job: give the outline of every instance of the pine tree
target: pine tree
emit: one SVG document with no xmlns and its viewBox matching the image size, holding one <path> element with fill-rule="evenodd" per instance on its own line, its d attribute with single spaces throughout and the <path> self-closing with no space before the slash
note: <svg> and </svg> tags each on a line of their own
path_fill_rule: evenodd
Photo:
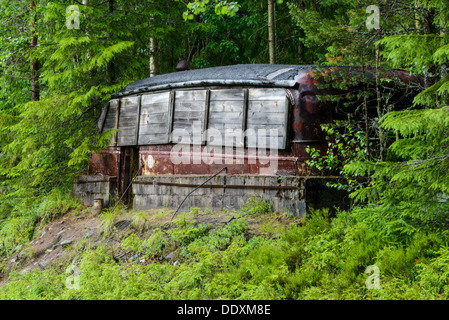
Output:
<svg viewBox="0 0 449 320">
<path fill-rule="evenodd" d="M 2 183 L 8 190 L 5 195 L 0 192 L 1 202 L 5 204 L 6 198 L 31 203 L 41 195 L 45 195 L 54 188 L 61 188 L 70 193 L 74 175 L 86 170 L 92 152 L 101 150 L 108 139 L 108 134 L 97 135 L 96 123 L 102 107 L 112 93 L 118 91 L 129 83 L 149 76 L 149 37 L 163 38 L 169 34 L 178 35 L 170 20 L 176 14 L 178 23 L 185 24 L 179 12 L 180 6 L 170 7 L 166 1 L 150 1 L 138 2 L 129 0 L 101 2 L 84 1 L 76 6 L 79 11 L 79 28 L 68 28 L 66 24 L 72 1 L 59 0 L 48 3 L 36 0 L 26 4 L 33 10 L 18 1 L 2 1 L 0 9 L 2 22 L 0 26 L 1 36 L 0 59 L 2 68 L 0 98 L 0 175 L 3 179 Z M 177 41 L 176 37 L 170 37 L 168 43 Z M 150 17 L 155 17 L 150 25 Z"/>
<path fill-rule="evenodd" d="M 427 88 L 414 98 L 414 107 L 409 110 L 390 112 L 381 119 L 381 126 L 393 136 L 397 135 L 397 140 L 389 147 L 387 160 L 382 162 L 358 162 L 348 165 L 345 169 L 349 174 L 364 175 L 369 171 L 371 175 L 371 182 L 369 187 L 356 191 L 353 196 L 359 200 L 378 204 L 380 209 L 386 212 L 397 211 L 412 221 L 439 227 L 446 226 L 449 209 L 449 107 L 447 103 L 447 94 L 449 87 L 449 78 L 444 71 L 449 57 L 449 37 L 444 31 L 447 27 L 449 8 L 445 3 L 438 1 L 417 1 L 417 7 L 423 14 L 425 24 L 413 33 L 386 37 L 379 42 L 383 49 L 381 54 L 396 67 L 408 68 L 411 72 L 422 75 L 427 81 Z M 429 17 L 429 12 L 433 12 L 431 20 L 426 21 Z"/>
</svg>

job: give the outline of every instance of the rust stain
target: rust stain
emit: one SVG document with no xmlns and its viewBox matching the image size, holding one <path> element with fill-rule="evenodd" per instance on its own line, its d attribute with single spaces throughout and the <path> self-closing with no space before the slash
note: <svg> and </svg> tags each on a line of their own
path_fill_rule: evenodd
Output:
<svg viewBox="0 0 449 320">
<path fill-rule="evenodd" d="M 89 175 L 94 175 L 101 174 L 111 176 L 119 176 L 120 158 L 120 147 L 110 147 L 104 150 L 103 150 L 98 154 L 93 154 L 90 162 L 88 171 Z"/>
</svg>

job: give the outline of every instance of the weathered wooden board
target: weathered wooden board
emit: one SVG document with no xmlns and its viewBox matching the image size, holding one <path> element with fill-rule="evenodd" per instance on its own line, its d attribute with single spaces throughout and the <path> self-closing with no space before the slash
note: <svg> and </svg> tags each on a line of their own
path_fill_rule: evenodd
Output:
<svg viewBox="0 0 449 320">
<path fill-rule="evenodd" d="M 110 101 L 105 116 L 102 132 L 105 132 L 112 129 L 116 129 L 117 127 L 117 119 L 119 108 L 119 99 L 115 99 Z M 109 143 L 109 146 L 116 146 L 116 134 L 114 134 Z"/>
<path fill-rule="evenodd" d="M 138 145 L 164 144 L 169 142 L 169 124 L 171 112 L 170 96 L 170 92 L 164 92 L 160 93 L 152 93 L 145 95 L 143 95 L 141 99 L 139 132 Z"/>
<path fill-rule="evenodd" d="M 159 141 L 165 141 L 167 138 L 167 132 L 159 133 L 152 132 L 151 134 L 140 134 L 139 137 L 139 145 L 149 145 L 158 144 L 162 143 Z"/>
<path fill-rule="evenodd" d="M 286 96 L 285 90 L 284 89 L 274 88 L 252 88 L 254 89 L 249 89 L 249 101 L 260 101 L 271 100 L 276 101 L 283 100 Z"/>
<path fill-rule="evenodd" d="M 97 130 L 98 132 L 102 132 L 103 130 L 103 128 L 106 118 L 109 106 L 109 102 L 102 107 L 102 110 L 99 119 L 97 123 Z"/>
<path fill-rule="evenodd" d="M 274 147 L 278 149 L 285 149 L 287 144 L 287 137 L 289 102 L 284 89 L 269 88 L 271 89 L 263 88 L 265 89 L 248 89 L 248 100 L 247 129 L 254 130 L 256 136 L 256 140 L 252 139 L 248 139 L 248 147 Z M 256 145 L 251 144 L 252 141 L 256 141 Z M 274 129 L 276 130 L 273 132 L 269 130 Z M 273 138 L 270 140 L 270 135 Z"/>
<path fill-rule="evenodd" d="M 246 138 L 246 142 L 256 141 L 256 145 L 248 144 L 247 147 L 270 146 L 270 129 L 278 130 L 273 135 L 280 149 L 286 149 L 287 137 L 289 102 L 284 89 L 271 88 L 237 89 L 232 89 L 190 90 L 183 90 L 144 94 L 140 96 L 132 96 L 111 100 L 108 105 L 103 111 L 98 124 L 102 128 L 102 132 L 112 129 L 118 128 L 118 132 L 111 141 L 110 146 L 121 146 L 163 144 L 179 141 L 180 132 L 188 137 L 189 141 L 195 143 L 206 143 L 212 146 L 242 146 L 245 138 L 243 132 L 248 129 L 256 137 Z M 257 142 L 258 137 L 265 130 L 264 141 Z M 177 136 L 173 137 L 172 130 Z"/>
<path fill-rule="evenodd" d="M 106 114 L 102 132 L 105 132 L 111 129 L 115 129 L 116 127 L 116 122 L 115 124 L 117 110 L 118 108 L 118 100 L 112 100 L 109 102 L 109 106 Z"/>
<path fill-rule="evenodd" d="M 241 89 L 219 89 L 215 90 L 211 90 L 209 106 L 209 114 L 207 144 L 213 146 L 241 146 L 243 142 L 243 137 L 240 133 L 240 138 L 235 139 L 235 130 L 239 130 L 243 131 L 245 110 L 245 90 Z M 221 140 L 217 136 L 217 131 L 221 132 Z"/>
<path fill-rule="evenodd" d="M 139 104 L 140 96 L 129 96 L 121 99 L 120 104 L 120 114 L 119 118 L 118 129 L 117 146 L 130 146 L 137 145 L 137 136 L 138 118 Z"/>
<path fill-rule="evenodd" d="M 207 90 L 190 90 L 186 91 L 175 91 L 175 98 L 173 116 L 173 130 L 178 137 L 180 131 L 190 135 L 190 140 L 194 144 L 202 143 L 203 139 L 202 134 L 205 128 L 207 99 Z M 172 137 L 173 142 L 178 141 L 177 137 Z M 196 137 L 192 137 L 195 133 Z M 201 138 L 199 140 L 197 135 Z"/>
</svg>

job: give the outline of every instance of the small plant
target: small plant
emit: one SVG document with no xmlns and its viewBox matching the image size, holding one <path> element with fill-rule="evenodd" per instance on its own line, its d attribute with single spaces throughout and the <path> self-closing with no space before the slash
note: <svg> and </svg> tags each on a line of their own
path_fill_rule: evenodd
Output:
<svg viewBox="0 0 449 320">
<path fill-rule="evenodd" d="M 264 214 L 268 213 L 272 213 L 272 206 L 271 202 L 267 200 L 262 198 L 260 195 L 255 194 L 249 198 L 245 204 L 241 207 L 239 211 L 244 214 L 247 215 Z"/>
<path fill-rule="evenodd" d="M 33 246 L 29 245 L 25 245 L 22 252 L 23 252 L 24 257 L 29 258 L 33 258 L 37 253 L 36 249 Z"/>
<path fill-rule="evenodd" d="M 143 250 L 143 246 L 144 242 L 134 233 L 133 233 L 121 242 L 121 247 L 125 250 L 133 252 L 140 252 Z"/>
<path fill-rule="evenodd" d="M 194 217 L 199 215 L 199 208 L 195 207 L 191 207 L 190 209 L 190 213 L 193 217 L 194 215 Z"/>
<path fill-rule="evenodd" d="M 163 249 L 167 244 L 168 243 L 168 239 L 164 233 L 163 231 L 162 231 L 158 228 L 157 228 L 153 230 L 153 234 L 146 240 L 144 241 L 144 245 L 146 254 L 150 256 L 158 254 L 161 254 Z"/>
<path fill-rule="evenodd" d="M 322 150 L 307 146 L 306 151 L 311 158 L 305 162 L 309 167 L 315 168 L 328 175 L 340 175 L 347 180 L 347 184 L 336 183 L 327 185 L 333 187 L 339 189 L 346 189 L 350 191 L 356 189 L 359 185 L 356 180 L 346 174 L 343 169 L 345 165 L 357 161 L 366 160 L 368 153 L 366 136 L 364 131 L 360 128 L 352 125 L 344 121 L 340 121 L 333 124 L 322 124 L 321 128 L 325 134 L 328 145 L 326 152 L 323 154 Z"/>
<path fill-rule="evenodd" d="M 75 198 L 68 192 L 63 190 L 57 189 L 53 189 L 51 193 L 38 205 L 37 210 L 40 216 L 42 222 L 45 223 L 53 220 L 73 209 L 77 212 L 81 210 L 81 205 L 79 199 Z"/>
<path fill-rule="evenodd" d="M 99 232 L 101 235 L 102 233 L 104 237 L 111 235 L 114 230 L 114 226 L 115 224 L 120 211 L 117 207 L 116 211 L 112 211 L 108 210 L 106 211 L 101 215 L 102 221 L 100 225 Z"/>
<path fill-rule="evenodd" d="M 194 221 L 192 221 L 187 224 L 184 224 L 182 228 L 175 228 L 169 231 L 170 234 L 173 240 L 177 242 L 182 245 L 186 245 L 193 241 L 197 238 L 207 234 L 208 230 L 208 226 L 204 224 L 198 224 L 198 226 L 194 226 Z"/>
<path fill-rule="evenodd" d="M 147 214 L 146 213 L 141 211 L 137 211 L 134 215 L 131 220 L 131 225 L 136 231 L 143 232 L 145 229 L 148 222 Z"/>
</svg>

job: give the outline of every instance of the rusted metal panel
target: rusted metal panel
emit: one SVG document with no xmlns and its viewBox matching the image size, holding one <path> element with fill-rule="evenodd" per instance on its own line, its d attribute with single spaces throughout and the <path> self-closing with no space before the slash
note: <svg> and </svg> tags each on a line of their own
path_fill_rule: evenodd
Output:
<svg viewBox="0 0 449 320">
<path fill-rule="evenodd" d="M 144 164 L 142 175 L 203 174 L 212 174 L 224 166 L 228 166 L 228 174 L 259 174 L 266 175 L 271 174 L 275 175 L 277 174 L 294 175 L 297 171 L 298 158 L 294 156 L 291 151 L 277 150 L 272 155 L 268 149 L 264 155 L 251 150 L 240 148 L 234 148 L 230 149 L 222 148 L 222 152 L 213 154 L 210 158 L 210 151 L 207 146 L 189 146 L 184 149 L 185 153 L 180 153 L 176 154 L 173 150 L 173 145 L 159 145 L 157 146 L 140 146 L 140 158 Z M 176 163 L 181 160 L 185 163 Z"/>
<path fill-rule="evenodd" d="M 201 188 L 210 188 L 214 189 L 218 188 L 233 189 L 252 189 L 273 190 L 302 190 L 306 189 L 302 186 L 281 186 L 259 185 L 241 185 L 219 184 L 221 185 L 213 184 L 206 184 L 199 186 Z M 169 186 L 192 188 L 198 187 L 198 185 L 198 184 L 173 183 L 167 182 L 158 182 L 136 181 L 133 183 L 137 185 L 142 184 L 140 185 Z"/>
<path fill-rule="evenodd" d="M 113 176 L 117 177 L 119 175 L 120 157 L 120 147 L 109 147 L 103 150 L 98 154 L 92 154 L 91 160 L 89 165 L 89 169 L 88 171 L 89 175 L 94 175 L 101 174 L 109 176 Z"/>
</svg>

